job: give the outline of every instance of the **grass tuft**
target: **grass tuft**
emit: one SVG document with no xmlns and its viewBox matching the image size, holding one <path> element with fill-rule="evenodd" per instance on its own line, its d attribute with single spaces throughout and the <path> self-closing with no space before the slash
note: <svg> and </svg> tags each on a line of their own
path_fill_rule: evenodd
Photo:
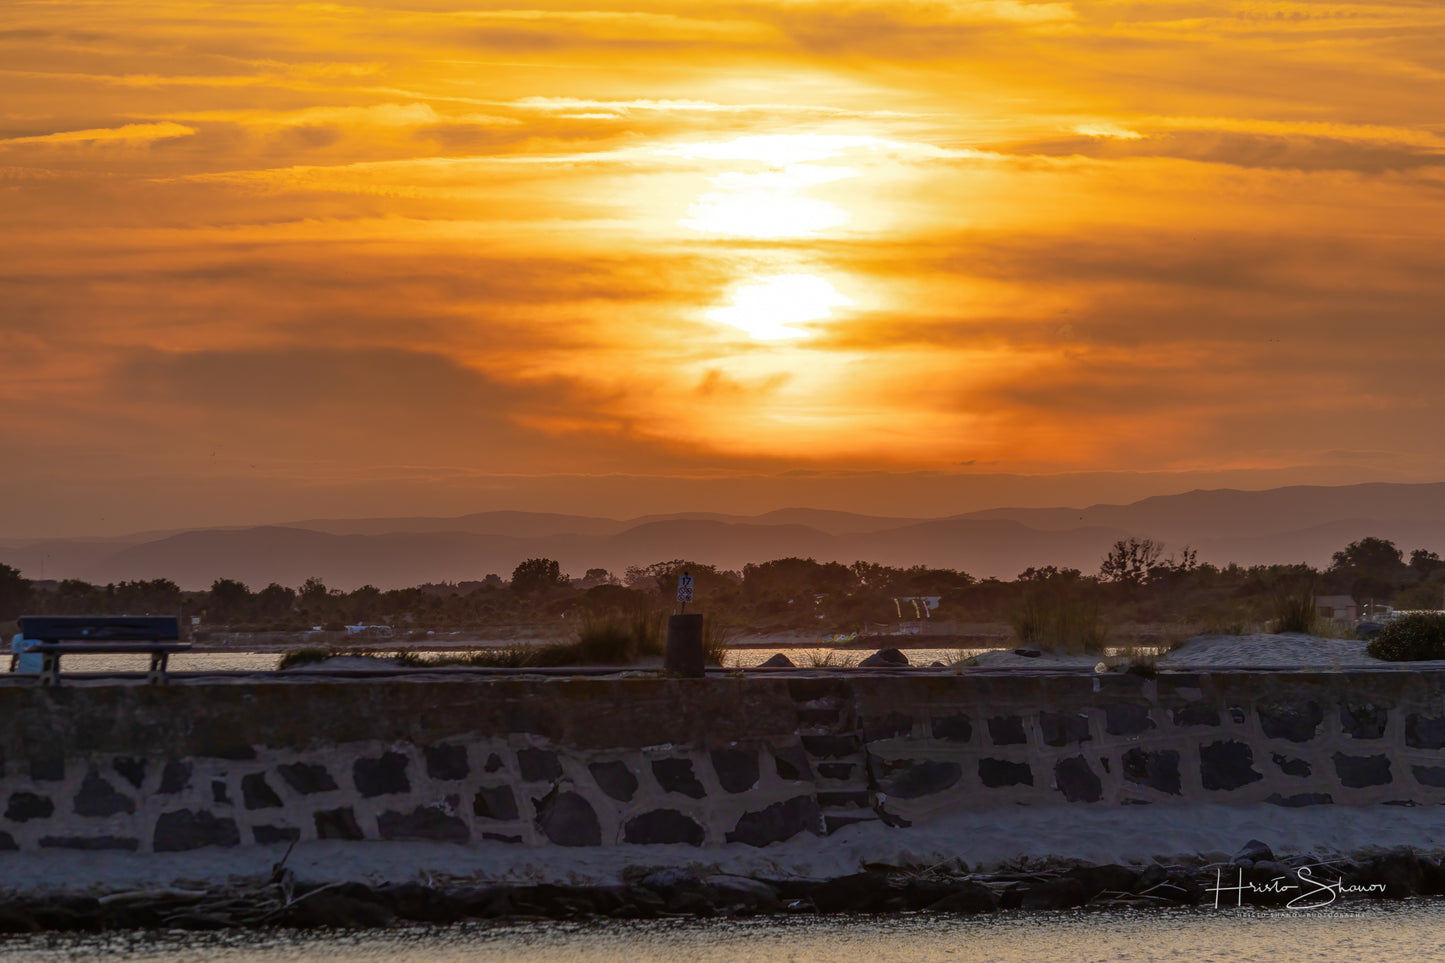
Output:
<svg viewBox="0 0 1445 963">
<path fill-rule="evenodd" d="M 1313 634 L 1316 628 L 1317 618 L 1314 583 L 1310 580 L 1279 591 L 1272 598 L 1273 631 L 1277 633 L 1294 633 Z"/>
<path fill-rule="evenodd" d="M 1032 645 L 1046 650 L 1068 654 L 1102 654 L 1108 639 L 1108 627 L 1101 617 L 1097 600 L 1081 593 L 1044 587 L 1025 593 L 1010 619 L 1015 638 L 1022 645 Z"/>
</svg>

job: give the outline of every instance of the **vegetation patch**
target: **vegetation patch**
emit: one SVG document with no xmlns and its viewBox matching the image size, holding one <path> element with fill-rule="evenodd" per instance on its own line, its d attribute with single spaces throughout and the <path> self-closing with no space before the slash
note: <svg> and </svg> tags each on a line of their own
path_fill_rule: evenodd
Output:
<svg viewBox="0 0 1445 963">
<path fill-rule="evenodd" d="M 1010 620 L 1015 638 L 1020 644 L 1067 654 L 1103 653 L 1108 637 L 1108 628 L 1101 616 L 1098 601 L 1078 586 L 1060 586 L 1045 582 L 1024 593 Z"/>
<path fill-rule="evenodd" d="M 1373 657 L 1387 661 L 1420 661 L 1445 659 L 1445 613 L 1411 613 L 1387 624 L 1375 639 L 1368 644 L 1367 651 Z"/>
</svg>

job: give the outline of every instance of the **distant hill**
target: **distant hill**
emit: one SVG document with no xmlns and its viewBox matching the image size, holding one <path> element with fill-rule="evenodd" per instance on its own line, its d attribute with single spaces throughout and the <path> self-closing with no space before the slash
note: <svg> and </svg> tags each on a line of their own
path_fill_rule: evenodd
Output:
<svg viewBox="0 0 1445 963">
<path fill-rule="evenodd" d="M 848 562 L 860 559 L 898 566 L 923 565 L 963 569 L 977 576 L 1011 579 L 1028 566 L 1056 565 L 1092 572 L 1114 540 L 1134 535 L 1164 541 L 1167 553 L 1193 544 L 1202 562 L 1253 564 L 1305 562 L 1326 566 L 1332 552 L 1367 534 L 1391 539 L 1407 551 L 1420 546 L 1445 553 L 1445 485 L 1370 484 L 1340 487 L 1291 487 L 1258 492 L 1202 491 L 1149 498 L 1131 504 L 1049 509 L 997 509 L 938 519 L 896 518 L 797 508 L 748 517 L 699 512 L 621 520 L 545 513 L 487 512 L 452 518 L 393 518 L 305 521 L 285 525 L 148 534 L 118 538 L 15 542 L 0 546 L 0 560 L 35 578 L 80 578 L 97 583 L 166 577 L 189 589 L 203 589 L 218 577 L 238 579 L 257 589 L 273 581 L 294 587 L 313 575 L 334 588 L 350 589 L 366 584 L 392 588 L 431 582 L 473 580 L 494 572 L 506 579 L 517 563 L 528 557 L 553 557 L 573 576 L 597 566 L 621 575 L 625 568 L 679 557 L 739 570 L 744 564 L 793 555 Z"/>
</svg>

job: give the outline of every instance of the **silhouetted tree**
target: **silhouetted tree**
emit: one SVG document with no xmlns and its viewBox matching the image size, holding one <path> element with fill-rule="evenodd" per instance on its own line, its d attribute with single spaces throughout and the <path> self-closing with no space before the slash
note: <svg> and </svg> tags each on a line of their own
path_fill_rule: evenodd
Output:
<svg viewBox="0 0 1445 963">
<path fill-rule="evenodd" d="M 1435 572 L 1445 566 L 1445 562 L 1436 552 L 1423 549 L 1416 549 L 1411 552 L 1409 567 L 1421 578 L 1427 578 Z"/>
<path fill-rule="evenodd" d="M 252 594 L 247 586 L 240 581 L 228 579 L 218 579 L 213 582 L 204 604 L 206 619 L 209 623 L 219 624 L 239 622 L 248 618 L 251 610 Z"/>
<path fill-rule="evenodd" d="M 1142 584 L 1162 555 L 1163 545 L 1148 538 L 1131 537 L 1127 539 L 1116 540 L 1100 565 L 1099 578 L 1105 581 L 1136 585 Z"/>
<path fill-rule="evenodd" d="M 517 565 L 512 574 L 511 587 L 514 593 L 525 595 L 541 593 L 555 588 L 566 587 L 569 583 L 567 577 L 561 573 L 559 562 L 545 558 L 530 558 Z"/>
<path fill-rule="evenodd" d="M 30 581 L 22 576 L 19 570 L 7 565 L 0 564 L 0 621 L 12 620 L 23 614 L 30 601 L 31 586 Z"/>
</svg>

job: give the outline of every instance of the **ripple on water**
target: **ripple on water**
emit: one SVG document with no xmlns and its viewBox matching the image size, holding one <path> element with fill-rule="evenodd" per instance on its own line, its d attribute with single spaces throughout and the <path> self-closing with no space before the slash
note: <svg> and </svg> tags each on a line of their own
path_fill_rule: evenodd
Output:
<svg viewBox="0 0 1445 963">
<path fill-rule="evenodd" d="M 1191 963 L 1351 963 L 1409 963 L 1438 958 L 1445 935 L 1445 900 L 1413 900 L 1404 902 L 1357 903 L 1306 911 L 1243 909 L 1138 910 L 1016 914 L 970 917 L 927 915 L 827 917 L 803 916 L 724 920 L 477 924 L 346 933 L 281 932 L 66 934 L 0 938 L 0 955 L 9 963 L 44 963 L 105 958 L 173 963 L 331 963 L 340 955 L 350 963 L 457 963 L 478 960 L 614 963 L 799 963 L 866 960 L 870 963 L 934 963 L 938 961 L 989 960 L 998 963 L 1132 963 L 1174 959 Z"/>
</svg>

